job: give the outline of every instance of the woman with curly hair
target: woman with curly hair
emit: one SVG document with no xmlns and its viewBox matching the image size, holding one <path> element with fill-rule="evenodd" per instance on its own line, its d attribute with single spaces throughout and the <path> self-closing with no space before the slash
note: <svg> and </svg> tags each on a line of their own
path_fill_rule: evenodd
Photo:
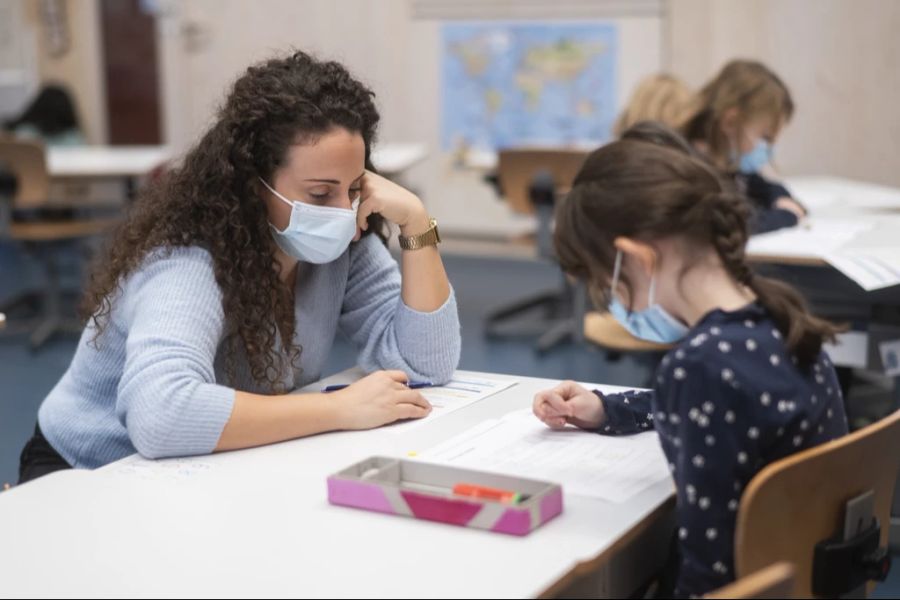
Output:
<svg viewBox="0 0 900 600">
<path fill-rule="evenodd" d="M 202 454 L 266 444 L 332 430 L 364 429 L 429 414 L 429 402 L 406 385 L 409 380 L 448 381 L 458 362 L 461 340 L 455 300 L 438 252 L 436 224 L 415 195 L 372 172 L 369 159 L 379 117 L 370 90 L 339 65 L 299 52 L 252 66 L 237 80 L 211 127 L 188 153 L 181 166 L 142 194 L 93 272 L 84 307 L 87 324 L 70 367 L 42 404 L 35 433 L 21 454 L 20 483 L 61 468 L 95 468 L 136 452 L 149 458 Z M 319 379 L 338 329 L 359 347 L 359 363 L 370 375 L 338 392 L 291 395 L 287 392 Z M 402 273 L 384 244 L 388 223 L 400 227 Z"/>
</svg>

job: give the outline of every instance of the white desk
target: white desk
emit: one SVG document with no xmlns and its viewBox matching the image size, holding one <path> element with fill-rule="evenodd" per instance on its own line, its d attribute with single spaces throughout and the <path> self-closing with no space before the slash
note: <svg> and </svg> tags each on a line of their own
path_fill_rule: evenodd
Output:
<svg viewBox="0 0 900 600">
<path fill-rule="evenodd" d="M 387 177 L 396 177 L 426 158 L 428 154 L 427 146 L 422 143 L 387 143 L 377 145 L 373 150 L 371 158 L 372 162 L 381 174 Z"/>
<path fill-rule="evenodd" d="M 794 196 L 808 207 L 811 217 L 798 227 L 780 230 L 751 238 L 747 248 L 748 258 L 753 261 L 812 266 L 826 266 L 825 255 L 841 247 L 850 249 L 876 246 L 889 247 L 900 247 L 900 189 L 833 177 L 789 177 L 785 183 Z"/>
<path fill-rule="evenodd" d="M 464 153 L 461 159 L 461 166 L 477 171 L 489 172 L 497 169 L 499 161 L 499 152 L 494 150 L 474 149 L 470 149 Z M 602 142 L 587 140 L 579 140 L 570 144 L 549 146 L 522 146 L 515 149 L 574 150 L 581 151 L 587 154 L 601 147 L 606 142 Z"/>
<path fill-rule="evenodd" d="M 55 178 L 96 178 L 135 177 L 145 175 L 160 165 L 173 158 L 173 150 L 164 146 L 82 146 L 80 147 L 52 147 L 47 149 L 47 163 L 49 174 Z M 373 164 L 382 172 L 388 175 L 395 175 L 407 170 L 428 156 L 426 144 L 414 143 L 392 143 L 381 145 L 375 148 L 372 156 Z"/>
<path fill-rule="evenodd" d="M 375 453 L 401 455 L 439 443 L 478 422 L 529 406 L 535 392 L 556 382 L 518 377 L 519 385 L 402 434 L 385 429 L 320 435 L 272 446 L 188 460 L 184 469 L 193 469 L 194 475 L 160 482 L 142 476 L 139 470 L 114 475 L 115 464 L 95 472 L 73 471 L 57 473 L 0 495 L 0 564 L 3 570 L 1 596 L 178 597 L 212 596 L 303 597 L 532 597 L 547 589 L 575 567 L 634 536 L 634 528 L 668 513 L 673 484 L 663 481 L 621 505 L 566 494 L 563 514 L 523 538 L 328 505 L 325 476 Z M 626 553 L 628 564 L 617 562 L 607 590 L 616 595 L 616 583 L 648 575 L 654 564 L 650 554 L 667 551 L 669 539 L 661 539 L 645 551 Z M 326 381 L 348 381 L 344 373 Z"/>
<path fill-rule="evenodd" d="M 811 216 L 798 226 L 752 237 L 747 248 L 748 259 L 778 270 L 778 276 L 799 287 L 819 311 L 830 317 L 827 311 L 833 312 L 838 321 L 865 324 L 865 329 L 838 336 L 843 347 L 830 349 L 837 365 L 883 371 L 878 344 L 900 338 L 900 325 L 885 319 L 884 307 L 895 311 L 900 302 L 900 285 L 867 290 L 841 272 L 830 262 L 859 253 L 877 255 L 896 268 L 900 249 L 900 189 L 834 177 L 811 176 L 788 178 L 785 183 L 794 196 L 809 208 Z M 900 377 L 895 382 L 895 405 L 900 407 Z"/>
<path fill-rule="evenodd" d="M 871 318 L 853 320 L 868 320 L 865 331 L 856 331 L 838 336 L 843 345 L 832 352 L 832 357 L 838 365 L 884 370 L 878 346 L 883 342 L 891 342 L 900 339 L 900 329 L 895 322 L 880 323 L 885 307 L 896 311 L 900 303 L 900 285 L 867 292 L 836 277 L 825 257 L 838 248 L 853 251 L 874 252 L 889 259 L 896 266 L 896 258 L 900 253 L 900 189 L 869 183 L 834 177 L 797 177 L 788 179 L 786 183 L 792 194 L 809 207 L 812 216 L 809 229 L 797 228 L 767 234 L 750 241 L 747 257 L 758 262 L 785 265 L 787 279 L 796 282 L 808 277 L 808 267 L 817 268 L 819 275 L 813 286 L 807 286 L 807 292 L 815 302 L 815 295 L 828 296 L 824 304 L 834 303 L 848 307 L 849 311 L 878 307 L 878 314 L 871 308 Z M 900 514 L 897 500 L 900 496 L 900 479 L 898 479 L 891 522 L 891 542 L 896 545 L 900 539 Z M 900 408 L 900 377 L 894 376 L 893 409 Z"/>
<path fill-rule="evenodd" d="M 47 165 L 50 176 L 54 178 L 126 178 L 143 176 L 173 157 L 172 149 L 164 146 L 73 146 L 71 147 L 51 147 L 47 149 Z"/>
</svg>

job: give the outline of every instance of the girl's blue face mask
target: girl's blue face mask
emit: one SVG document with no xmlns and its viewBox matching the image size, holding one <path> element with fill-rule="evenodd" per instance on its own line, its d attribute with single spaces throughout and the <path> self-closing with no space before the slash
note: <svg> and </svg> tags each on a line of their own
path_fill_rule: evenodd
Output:
<svg viewBox="0 0 900 600">
<path fill-rule="evenodd" d="M 654 303 L 655 297 L 655 275 L 651 279 L 647 308 L 640 311 L 629 311 L 617 298 L 615 294 L 620 275 L 622 259 L 622 253 L 620 249 L 616 256 L 610 296 L 611 300 L 608 308 L 613 317 L 635 337 L 647 341 L 665 344 L 676 342 L 687 335 L 689 328 L 665 310 L 662 306 Z"/>
<path fill-rule="evenodd" d="M 773 150 L 771 144 L 764 139 L 759 139 L 751 150 L 741 155 L 739 159 L 738 166 L 740 172 L 750 174 L 759 172 L 765 165 L 771 162 Z"/>
</svg>

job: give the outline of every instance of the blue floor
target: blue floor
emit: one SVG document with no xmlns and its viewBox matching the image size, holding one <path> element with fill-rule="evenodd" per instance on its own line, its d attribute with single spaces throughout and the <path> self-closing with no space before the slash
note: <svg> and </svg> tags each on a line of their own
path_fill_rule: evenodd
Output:
<svg viewBox="0 0 900 600">
<path fill-rule="evenodd" d="M 518 260 L 485 259 L 451 255 L 445 257 L 446 268 L 457 294 L 463 333 L 463 346 L 460 368 L 465 369 L 560 379 L 571 379 L 627 385 L 642 385 L 648 376 L 648 368 L 627 357 L 612 364 L 604 360 L 604 354 L 587 346 L 567 343 L 542 356 L 534 351 L 532 339 L 487 339 L 484 334 L 484 318 L 492 309 L 542 289 L 553 288 L 559 284 L 559 274 L 554 266 Z M 43 398 L 66 369 L 74 351 L 76 341 L 74 337 L 56 338 L 36 353 L 29 352 L 24 338 L 0 338 L 0 483 L 16 481 L 19 451 L 33 429 L 37 410 Z M 0 246 L 0 302 L 33 279 L 34 275 L 21 267 L 17 256 L 7 247 Z M 355 351 L 345 339 L 337 339 L 325 373 L 337 372 L 355 364 Z M 895 566 L 888 581 L 876 588 L 873 598 L 900 598 L 900 567 Z"/>
</svg>

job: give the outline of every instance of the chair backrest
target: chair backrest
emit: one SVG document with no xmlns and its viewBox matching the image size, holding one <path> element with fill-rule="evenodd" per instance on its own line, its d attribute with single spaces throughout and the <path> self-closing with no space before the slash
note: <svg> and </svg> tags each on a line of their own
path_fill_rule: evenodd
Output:
<svg viewBox="0 0 900 600">
<path fill-rule="evenodd" d="M 795 569 L 791 564 L 784 562 L 778 562 L 710 593 L 703 596 L 708 599 L 789 599 L 794 597 L 795 575 Z"/>
<path fill-rule="evenodd" d="M 589 341 L 608 350 L 623 352 L 664 352 L 672 348 L 673 344 L 661 344 L 640 339 L 635 337 L 608 312 L 591 311 L 584 316 L 584 337 Z"/>
<path fill-rule="evenodd" d="M 498 158 L 498 177 L 504 198 L 516 212 L 530 214 L 535 212 L 529 197 L 529 188 L 535 175 L 541 171 L 547 171 L 552 175 L 557 187 L 568 189 L 588 154 L 585 150 L 563 149 L 523 149 L 500 150 Z"/>
<path fill-rule="evenodd" d="M 900 464 L 900 409 L 874 424 L 836 440 L 814 447 L 771 464 L 755 476 L 743 494 L 737 520 L 735 543 L 735 568 L 737 577 L 743 577 L 777 561 L 791 562 L 796 568 L 796 594 L 801 597 L 811 597 L 814 548 L 817 543 L 842 533 L 847 501 L 869 491 L 874 492 L 874 514 L 881 526 L 881 547 L 888 544 L 891 503 Z"/>
<path fill-rule="evenodd" d="M 29 140 L 12 139 L 5 137 L 0 139 L 0 169 L 8 170 L 17 180 L 17 188 L 11 204 L 16 208 L 28 208 L 46 204 L 49 198 L 50 180 L 46 164 L 45 150 L 43 144 Z"/>
</svg>

